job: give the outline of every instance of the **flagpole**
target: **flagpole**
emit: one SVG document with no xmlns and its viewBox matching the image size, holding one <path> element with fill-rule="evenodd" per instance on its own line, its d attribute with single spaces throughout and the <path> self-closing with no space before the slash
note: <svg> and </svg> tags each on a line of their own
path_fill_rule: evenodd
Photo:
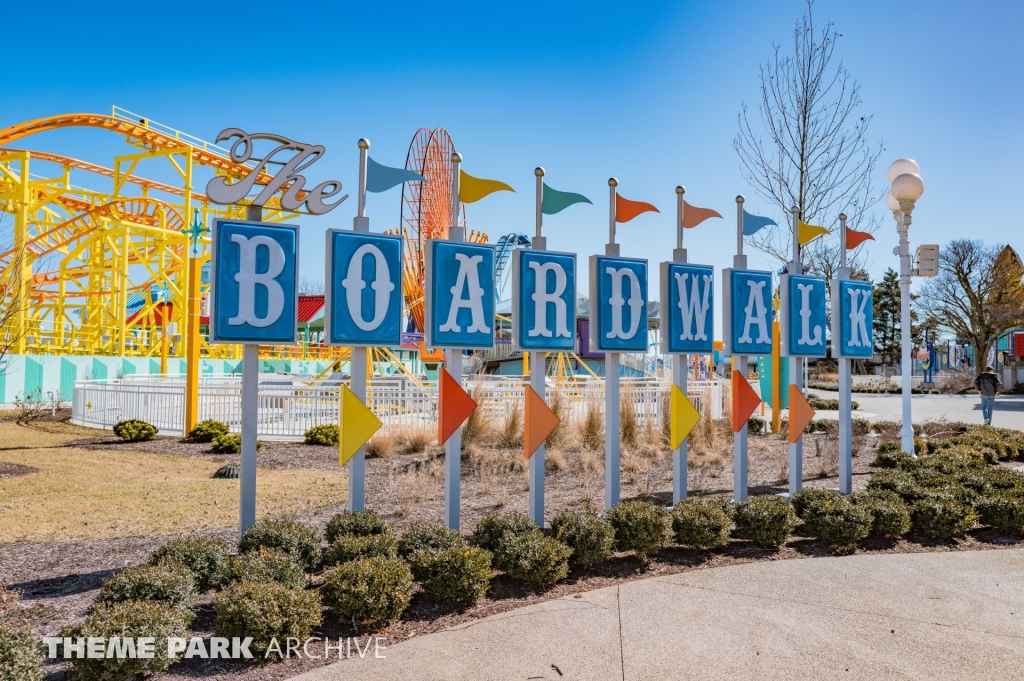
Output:
<svg viewBox="0 0 1024 681">
<path fill-rule="evenodd" d="M 839 488 L 841 493 L 849 495 L 852 491 L 852 424 L 851 401 L 851 360 L 845 356 L 838 359 L 839 374 Z M 846 227 L 847 215 L 843 212 L 839 216 L 840 222 L 841 260 L 837 280 L 833 285 L 833 298 L 832 313 L 834 317 L 840 315 L 841 303 L 840 297 L 841 291 L 839 282 L 850 279 L 850 272 L 847 263 L 847 244 Z M 841 321 L 833 325 L 832 344 L 833 357 L 841 355 Z"/>
<path fill-rule="evenodd" d="M 365 507 L 365 444 L 351 458 L 348 463 L 348 487 L 349 493 L 348 510 L 354 512 L 363 511 Z M 369 232 L 369 220 L 365 213 L 368 151 L 370 144 L 367 139 L 362 138 L 358 141 L 359 155 L 359 163 L 357 201 L 357 214 L 353 222 L 353 232 Z M 350 389 L 365 406 L 367 394 L 367 349 L 363 347 L 351 347 L 350 374 Z"/>
<path fill-rule="evenodd" d="M 734 432 L 734 502 L 746 501 L 748 494 L 748 431 L 747 427 L 742 427 L 738 432 Z M 737 210 L 737 253 L 734 259 L 733 268 L 739 270 L 746 270 L 748 261 L 743 253 L 743 210 L 744 196 L 736 196 Z M 739 372 L 742 380 L 747 380 L 747 357 L 742 355 L 734 355 L 734 372 Z M 733 394 L 733 405 L 738 404 Z"/>
<path fill-rule="evenodd" d="M 545 444 L 541 443 L 539 447 L 531 456 L 529 462 L 529 515 L 539 527 L 543 528 L 545 523 L 544 511 L 545 505 Z M 546 238 L 542 236 L 543 216 L 543 179 L 546 172 L 542 166 L 535 169 L 536 187 L 535 235 L 531 246 L 533 250 L 546 250 Z M 530 378 L 530 386 L 541 400 L 545 401 L 546 360 L 544 352 L 528 352 L 531 369 Z"/>
<path fill-rule="evenodd" d="M 673 505 L 687 497 L 688 487 L 688 440 L 684 438 L 677 449 L 673 450 Z M 685 187 L 677 186 L 675 190 L 677 197 L 677 246 L 673 253 L 673 261 L 677 263 L 687 263 L 687 253 L 684 247 L 684 201 Z M 683 395 L 687 396 L 688 382 L 688 354 L 677 354 L 673 361 L 673 383 L 679 388 Z M 664 300 L 662 304 L 668 305 L 668 300 Z M 660 332 L 665 333 L 666 329 L 662 328 Z"/>
<path fill-rule="evenodd" d="M 789 494 L 791 499 L 802 487 L 802 467 L 803 449 L 802 434 L 798 434 L 795 441 L 789 444 Z M 792 260 L 789 266 L 789 275 L 802 275 L 802 266 L 799 253 L 799 231 L 800 209 L 794 205 L 791 209 L 792 221 Z M 789 384 L 799 390 L 801 389 L 802 358 L 793 357 L 791 353 L 792 348 L 787 346 L 786 351 L 790 357 L 789 366 Z M 790 325 L 791 309 L 783 309 L 784 319 L 783 324 Z M 793 424 L 792 413 L 790 415 L 790 428 Z M 795 341 L 789 339 L 790 346 Z M 786 308 L 793 307 L 791 303 Z"/>
<path fill-rule="evenodd" d="M 606 352 L 605 357 L 605 509 L 609 510 L 619 503 L 620 492 L 620 357 L 618 352 Z M 609 191 L 609 241 L 606 245 L 605 256 L 612 257 L 619 257 L 619 246 L 615 243 L 617 178 L 608 179 Z"/>
<path fill-rule="evenodd" d="M 462 428 L 460 424 L 445 444 L 445 487 L 444 510 L 445 524 L 451 529 L 458 531 L 460 526 L 461 440 Z M 460 165 L 463 157 L 457 152 L 451 154 L 452 178 L 452 222 L 448 235 L 448 241 L 460 242 L 464 241 L 464 229 L 459 226 L 460 190 Z M 445 349 L 445 366 L 441 369 L 448 372 L 459 386 L 462 387 L 462 371 L 463 357 L 461 349 Z"/>
</svg>

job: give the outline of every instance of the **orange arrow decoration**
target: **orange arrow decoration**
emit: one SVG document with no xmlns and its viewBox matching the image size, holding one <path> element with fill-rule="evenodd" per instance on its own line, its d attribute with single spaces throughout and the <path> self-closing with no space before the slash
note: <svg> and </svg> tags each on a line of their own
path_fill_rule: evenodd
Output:
<svg viewBox="0 0 1024 681">
<path fill-rule="evenodd" d="M 438 410 L 439 414 L 438 423 L 438 445 L 444 445 L 456 429 L 462 425 L 478 405 L 462 387 L 449 373 L 444 367 L 440 372 Z"/>
<path fill-rule="evenodd" d="M 789 443 L 796 443 L 797 439 L 801 436 L 813 418 L 816 413 L 797 386 L 790 384 L 789 389 Z"/>
<path fill-rule="evenodd" d="M 746 425 L 747 421 L 761 403 L 761 399 L 750 385 L 746 378 L 738 371 L 734 370 L 732 377 L 732 394 L 731 398 L 732 416 L 732 426 L 733 432 L 740 432 Z"/>
<path fill-rule="evenodd" d="M 559 424 L 560 420 L 531 386 L 525 386 L 524 457 L 528 459 L 532 456 Z"/>
</svg>

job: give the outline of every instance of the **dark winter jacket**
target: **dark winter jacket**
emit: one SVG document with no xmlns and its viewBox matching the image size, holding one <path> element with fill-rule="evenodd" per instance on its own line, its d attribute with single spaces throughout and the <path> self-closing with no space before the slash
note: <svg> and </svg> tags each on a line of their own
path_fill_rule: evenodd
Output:
<svg viewBox="0 0 1024 681">
<path fill-rule="evenodd" d="M 996 373 L 992 372 L 984 372 L 975 379 L 974 385 L 982 396 L 992 396 L 996 395 L 1002 386 L 1000 379 Z"/>
</svg>

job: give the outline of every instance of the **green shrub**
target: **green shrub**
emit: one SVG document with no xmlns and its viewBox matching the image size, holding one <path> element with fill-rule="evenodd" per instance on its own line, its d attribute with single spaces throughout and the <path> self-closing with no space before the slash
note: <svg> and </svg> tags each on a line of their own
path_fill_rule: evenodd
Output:
<svg viewBox="0 0 1024 681">
<path fill-rule="evenodd" d="M 146 565 L 126 568 L 112 578 L 105 580 L 97 598 L 98 603 L 114 603 L 132 600 L 141 600 L 186 610 L 197 595 L 196 583 L 192 572 L 182 565 L 174 563 L 166 563 L 158 565 Z"/>
<path fill-rule="evenodd" d="M 507 535 L 514 534 L 531 533 L 538 529 L 538 525 L 527 515 L 519 512 L 512 512 L 504 514 L 493 513 L 485 516 L 478 522 L 473 535 L 472 540 L 475 545 L 492 552 L 496 551 L 500 543 Z"/>
<path fill-rule="evenodd" d="M 409 604 L 413 587 L 413 580 L 408 564 L 399 558 L 374 557 L 369 559 L 346 562 L 324 571 L 324 584 L 322 588 L 324 602 L 345 619 L 353 619 L 357 624 L 364 622 L 385 623 L 399 618 Z"/>
<path fill-rule="evenodd" d="M 114 434 L 124 441 L 133 442 L 141 442 L 151 440 L 155 437 L 158 431 L 155 427 L 144 421 L 136 419 L 130 419 L 117 422 L 113 427 Z"/>
<path fill-rule="evenodd" d="M 227 580 L 233 582 L 273 582 L 300 589 L 307 585 L 307 577 L 303 567 L 294 556 L 278 548 L 271 548 L 240 554 L 231 558 L 227 573 Z"/>
<path fill-rule="evenodd" d="M 121 602 L 98 604 L 82 624 L 63 627 L 60 635 L 69 639 L 96 637 L 108 639 L 112 637 L 128 638 L 153 637 L 153 658 L 128 657 L 94 658 L 72 658 L 70 677 L 73 681 L 121 681 L 142 673 L 156 674 L 167 669 L 174 660 L 167 657 L 168 637 L 183 638 L 188 635 L 189 618 L 184 610 L 153 602 L 138 600 L 129 600 Z"/>
<path fill-rule="evenodd" d="M 671 526 L 677 543 L 695 549 L 708 549 L 725 545 L 728 541 L 733 522 L 728 513 L 724 511 L 721 504 L 712 498 L 704 497 L 682 499 L 671 511 Z"/>
<path fill-rule="evenodd" d="M 241 452 L 241 434 L 227 434 L 218 436 L 211 441 L 211 452 L 219 454 L 237 454 Z M 257 439 L 256 446 L 258 452 L 262 447 L 262 441 Z"/>
<path fill-rule="evenodd" d="M 306 430 L 304 434 L 304 440 L 306 444 L 316 445 L 335 446 L 339 445 L 339 428 L 337 424 L 324 424 L 314 426 Z"/>
<path fill-rule="evenodd" d="M 792 533 L 797 519 L 790 500 L 775 495 L 755 496 L 737 504 L 734 518 L 738 535 L 765 546 L 782 546 Z"/>
<path fill-rule="evenodd" d="M 476 546 L 425 552 L 422 565 L 425 576 L 422 584 L 424 592 L 431 598 L 437 601 L 450 601 L 473 603 L 483 597 L 489 587 L 493 572 L 491 566 L 492 553 Z"/>
<path fill-rule="evenodd" d="M 0 624 L 0 679 L 7 681 L 43 681 L 45 675 L 43 669 L 45 659 L 38 639 L 29 628 L 10 629 Z"/>
<path fill-rule="evenodd" d="M 716 495 L 714 496 L 702 497 L 706 500 L 717 505 L 727 514 L 730 519 L 734 518 L 736 504 L 729 495 Z"/>
<path fill-rule="evenodd" d="M 757 416 L 751 416 L 747 422 L 748 435 L 762 435 L 765 431 L 767 423 L 765 419 Z"/>
<path fill-rule="evenodd" d="M 276 638 L 281 642 L 290 637 L 305 641 L 322 621 L 320 597 L 316 591 L 298 589 L 273 582 L 242 581 L 229 584 L 218 595 L 213 606 L 215 614 L 215 636 L 230 638 L 253 637 L 249 648 L 258 656 L 263 656 L 271 644 L 271 639 Z"/>
<path fill-rule="evenodd" d="M 977 513 L 969 506 L 949 496 L 941 495 L 936 495 L 913 502 L 911 513 L 913 530 L 918 534 L 932 538 L 949 538 L 961 536 L 974 524 L 978 517 Z"/>
<path fill-rule="evenodd" d="M 191 442 L 200 443 L 210 443 L 218 437 L 229 434 L 230 430 L 229 426 L 222 422 L 212 419 L 207 419 L 197 424 L 198 425 L 187 433 L 186 439 Z"/>
<path fill-rule="evenodd" d="M 551 585 L 567 576 L 569 569 L 568 562 L 573 550 L 557 540 L 546 537 L 538 528 L 528 533 L 510 533 L 505 536 L 494 555 L 496 566 L 510 576 L 532 584 L 543 586 Z"/>
<path fill-rule="evenodd" d="M 854 435 L 867 436 L 871 431 L 871 423 L 865 419 L 856 418 L 851 420 L 851 424 L 852 434 Z"/>
<path fill-rule="evenodd" d="M 223 540 L 200 537 L 173 539 L 150 554 L 148 562 L 151 566 L 167 563 L 177 563 L 189 569 L 193 574 L 197 588 L 201 591 L 216 587 L 222 582 L 228 561 L 229 547 Z"/>
<path fill-rule="evenodd" d="M 643 561 L 647 555 L 664 547 L 668 540 L 668 529 L 667 524 L 669 513 L 663 508 L 646 501 L 627 501 L 617 505 L 608 512 L 608 520 L 614 529 L 616 548 L 621 551 L 632 551 Z"/>
<path fill-rule="evenodd" d="M 609 558 L 614 550 L 614 530 L 608 522 L 600 518 L 596 513 L 588 511 L 574 511 L 565 509 L 553 518 L 551 525 L 554 537 L 573 550 L 569 560 L 572 567 L 586 569 Z"/>
<path fill-rule="evenodd" d="M 283 519 L 269 519 L 259 521 L 242 535 L 239 544 L 239 553 L 246 553 L 258 550 L 262 547 L 266 549 L 278 548 L 290 554 L 307 570 L 312 570 L 319 564 L 321 557 L 320 541 L 316 531 L 295 521 Z"/>
<path fill-rule="evenodd" d="M 445 550 L 455 548 L 465 549 L 468 543 L 460 533 L 440 524 L 431 524 L 417 523 L 409 527 L 403 534 L 397 544 L 398 556 L 408 561 L 416 579 L 421 580 L 426 579 L 425 563 L 429 561 L 428 552 Z"/>
<path fill-rule="evenodd" d="M 854 502 L 869 511 L 873 519 L 869 537 L 894 538 L 905 535 L 911 528 L 910 508 L 895 492 L 879 490 L 854 495 Z"/>
<path fill-rule="evenodd" d="M 339 563 L 379 556 L 394 558 L 397 554 L 396 542 L 392 534 L 380 534 L 367 536 L 344 535 L 335 540 L 325 552 L 324 561 L 326 565 L 334 565 Z"/>
<path fill-rule="evenodd" d="M 805 487 L 795 494 L 791 500 L 794 511 L 799 518 L 806 520 L 806 515 L 809 509 L 816 506 L 829 503 L 840 503 L 843 497 L 837 490 L 809 487 Z"/>
<path fill-rule="evenodd" d="M 905 501 L 911 503 L 925 497 L 926 492 L 910 472 L 902 470 L 883 470 L 873 473 L 870 478 L 867 485 L 867 491 L 892 491 Z"/>
<path fill-rule="evenodd" d="M 328 543 L 333 544 L 340 536 L 352 536 L 365 537 L 375 535 L 386 535 L 393 538 L 395 533 L 393 527 L 373 510 L 352 512 L 346 511 L 335 515 L 329 520 L 326 526 L 325 535 Z"/>
<path fill-rule="evenodd" d="M 804 515 L 805 527 L 817 539 L 828 545 L 830 551 L 839 555 L 849 555 L 856 551 L 857 543 L 868 536 L 872 528 L 873 516 L 866 506 L 853 504 L 846 496 L 838 495 L 838 499 L 822 498 L 806 506 Z"/>
<path fill-rule="evenodd" d="M 983 497 L 975 506 L 981 522 L 1002 533 L 1018 537 L 1024 537 L 1024 495 L 1001 491 Z"/>
</svg>

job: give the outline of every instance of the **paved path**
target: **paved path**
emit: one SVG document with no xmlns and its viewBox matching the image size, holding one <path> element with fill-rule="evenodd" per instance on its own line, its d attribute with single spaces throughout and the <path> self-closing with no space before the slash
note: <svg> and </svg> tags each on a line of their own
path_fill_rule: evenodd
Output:
<svg viewBox="0 0 1024 681">
<path fill-rule="evenodd" d="M 913 395 L 912 400 L 912 416 L 915 423 L 942 419 L 979 424 L 983 423 L 980 401 L 978 395 Z M 852 400 L 859 403 L 859 410 L 853 412 L 855 418 L 864 418 L 871 421 L 879 420 L 902 421 L 902 400 L 900 394 L 853 393 Z M 997 398 L 993 421 L 994 426 L 1024 430 L 1024 395 L 1004 395 Z M 811 388 L 810 392 L 826 399 L 837 399 L 839 393 Z M 816 417 L 838 419 L 838 411 L 819 411 Z"/>
<path fill-rule="evenodd" d="M 858 555 L 853 557 L 786 560 L 691 571 L 667 577 L 636 581 L 522 608 L 388 647 L 385 659 L 355 658 L 296 677 L 303 681 L 416 680 L 475 681 L 549 679 L 573 680 L 750 679 L 1021 679 L 1024 668 L 1024 548 L 963 552 Z"/>
</svg>

